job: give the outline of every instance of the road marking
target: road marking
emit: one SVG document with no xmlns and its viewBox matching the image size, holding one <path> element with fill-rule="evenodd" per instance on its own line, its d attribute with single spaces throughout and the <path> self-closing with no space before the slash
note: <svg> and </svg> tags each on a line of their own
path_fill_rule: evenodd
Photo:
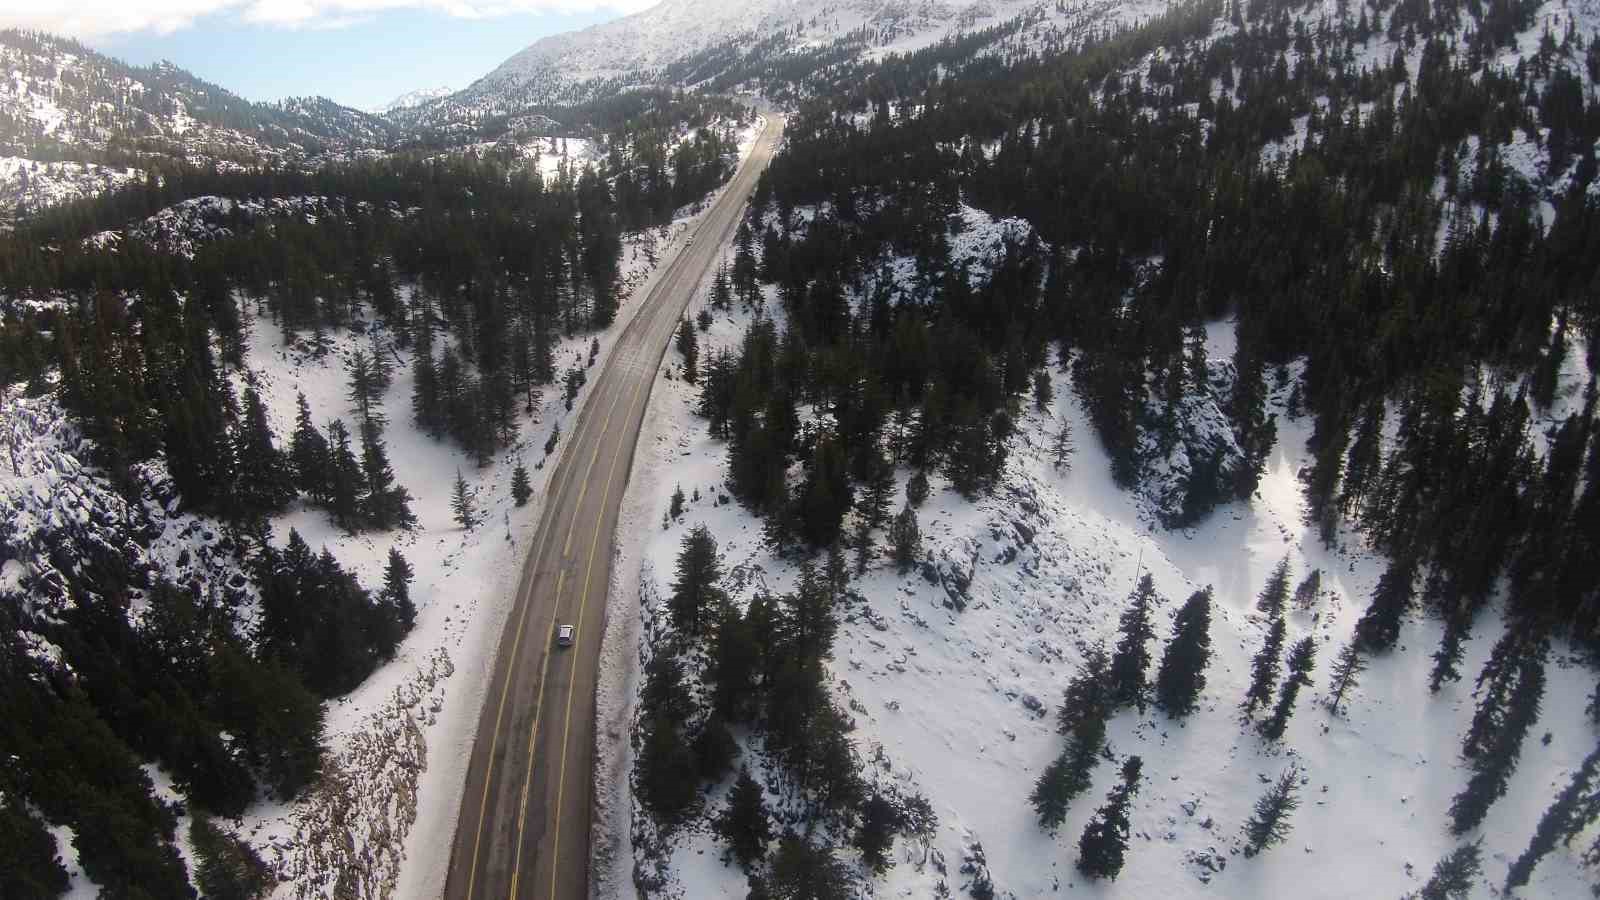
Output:
<svg viewBox="0 0 1600 900">
<path fill-rule="evenodd" d="M 529 738 L 525 779 L 521 793 L 516 834 L 516 849 L 509 896 L 514 899 L 517 895 L 524 833 L 527 799 L 531 782 L 537 735 L 542 714 L 542 702 L 551 650 L 547 647 L 542 661 L 536 705 L 536 712 Z M 577 503 L 573 508 L 573 516 L 566 544 L 570 547 L 571 536 L 581 514 L 583 500 L 596 463 L 613 415 L 624 393 L 619 391 L 608 409 L 590 464 L 584 478 Z M 557 590 L 552 608 L 552 616 L 559 616 L 560 600 L 564 587 L 565 567 L 559 569 Z M 568 554 L 564 549 L 563 558 Z"/>
<path fill-rule="evenodd" d="M 476 869 L 480 854 L 482 831 L 494 770 L 499 734 L 503 727 L 504 711 L 509 688 L 516 666 L 520 642 L 533 604 L 530 598 L 522 606 L 497 710 L 495 729 L 492 735 L 484 776 L 484 786 L 474 840 L 467 892 L 468 900 L 472 897 L 475 887 Z M 658 328 L 657 322 L 645 323 L 641 321 L 651 301 L 660 293 L 671 294 L 681 281 L 695 254 L 691 248 L 684 248 L 691 251 L 674 259 L 674 264 L 647 296 L 637 312 L 630 320 L 619 340 L 617 350 L 631 338 L 636 344 L 642 335 Z M 564 729 L 561 770 L 561 779 L 558 783 L 558 802 L 556 812 L 555 847 L 559 847 L 560 817 L 560 803 L 564 796 L 566 746 L 570 733 L 570 721 L 574 684 L 570 684 Z M 556 528 L 545 530 L 540 546 L 529 560 L 524 572 L 523 584 L 530 588 L 536 577 L 537 564 L 549 547 L 549 542 Z M 542 714 L 542 695 L 550 655 L 547 649 L 545 657 L 545 667 L 541 672 L 539 698 L 537 702 L 535 722 L 529 743 L 529 770 L 531 774 L 533 747 Z M 597 522 L 596 534 L 592 542 L 583 598 L 580 604 L 579 628 L 586 608 L 588 589 L 600 528 Z M 748 183 L 754 180 L 751 169 L 737 177 L 725 195 L 729 195 L 742 191 L 748 193 Z M 581 506 L 601 448 L 597 443 L 586 477 L 580 485 L 579 506 Z M 610 468 L 602 506 L 602 522 L 617 464 L 621 458 L 620 446 Z M 636 387 L 630 406 L 638 402 L 639 395 L 646 384 L 652 384 L 661 361 L 657 358 L 654 368 Z M 730 238 L 737 223 L 737 217 L 732 217 L 722 227 L 717 245 L 725 245 Z M 521 851 L 521 832 L 524 826 L 527 794 L 530 785 L 525 781 L 522 798 L 523 807 L 519 814 L 518 859 Z M 577 522 L 576 511 L 563 547 L 562 555 L 568 557 Z M 663 356 L 671 340 L 671 329 L 675 328 L 682 313 L 680 309 L 678 316 L 674 316 L 660 354 Z M 616 406 L 621 398 L 620 393 L 608 411 L 601 433 L 603 439 Z M 759 141 L 768 144 L 772 143 L 773 132 L 770 121 L 763 131 Z M 557 607 L 564 588 L 564 569 L 558 574 Z M 552 892 L 555 884 L 559 860 L 554 858 L 552 865 Z M 520 871 L 513 871 L 512 896 L 515 896 Z M 637 373 L 641 368 L 634 359 L 626 368 L 630 373 Z M 763 151 L 770 156 L 771 148 L 757 147 L 751 158 Z M 732 206 L 741 208 L 747 201 L 747 197 Z M 602 375 L 608 374 L 611 367 L 609 359 Z M 523 589 L 519 591 L 519 599 L 527 596 L 528 591 Z M 560 487 L 571 487 L 569 478 Z M 557 501 L 559 497 L 547 493 L 547 497 Z M 574 676 L 577 661 L 575 656 L 573 671 Z M 708 259 L 715 254 L 702 254 Z M 613 358 L 621 355 L 614 352 Z"/>
<path fill-rule="evenodd" d="M 576 670 L 578 655 L 573 655 L 563 731 L 561 761 L 558 777 L 558 789 L 551 857 L 551 886 L 550 897 L 554 900 L 560 860 L 559 851 L 562 812 L 572 707 L 576 683 Z M 601 508 L 591 543 L 581 602 L 576 624 L 575 645 L 579 643 L 598 543 L 605 521 L 605 510 L 618 464 L 623 455 L 625 444 L 619 443 L 614 453 L 602 499 Z M 629 407 L 637 405 L 645 384 L 654 382 L 654 372 L 638 381 Z"/>
<path fill-rule="evenodd" d="M 473 852 L 469 870 L 469 879 L 466 897 L 470 900 L 474 892 L 476 869 L 480 853 L 482 830 L 495 763 L 495 755 L 502 726 L 504 709 L 517 658 L 520 642 L 532 602 L 523 603 L 507 667 L 497 711 L 495 728 L 492 737 L 484 775 L 484 785 L 473 845 Z M 529 560 L 534 568 L 525 568 L 523 582 L 529 587 L 536 578 L 536 563 L 542 554 L 542 550 Z M 541 546 L 548 550 L 549 536 L 546 532 Z M 527 593 L 519 584 L 519 599 Z M 546 495 L 549 499 L 551 495 L 547 490 Z"/>
</svg>

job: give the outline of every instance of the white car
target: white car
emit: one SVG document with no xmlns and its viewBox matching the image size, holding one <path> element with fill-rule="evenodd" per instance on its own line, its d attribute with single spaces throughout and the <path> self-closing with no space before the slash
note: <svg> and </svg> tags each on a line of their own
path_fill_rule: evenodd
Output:
<svg viewBox="0 0 1600 900">
<path fill-rule="evenodd" d="M 558 626 L 557 635 L 557 642 L 560 647 L 570 647 L 574 642 L 574 626 L 570 624 L 563 624 Z"/>
</svg>

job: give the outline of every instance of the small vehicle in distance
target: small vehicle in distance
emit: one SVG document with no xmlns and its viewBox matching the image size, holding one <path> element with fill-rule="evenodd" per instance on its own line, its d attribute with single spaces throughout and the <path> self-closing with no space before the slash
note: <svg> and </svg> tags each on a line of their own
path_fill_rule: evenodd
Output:
<svg viewBox="0 0 1600 900">
<path fill-rule="evenodd" d="M 560 647 L 570 647 L 574 642 L 574 626 L 570 624 L 563 624 L 558 626 L 557 635 L 557 642 Z"/>
</svg>

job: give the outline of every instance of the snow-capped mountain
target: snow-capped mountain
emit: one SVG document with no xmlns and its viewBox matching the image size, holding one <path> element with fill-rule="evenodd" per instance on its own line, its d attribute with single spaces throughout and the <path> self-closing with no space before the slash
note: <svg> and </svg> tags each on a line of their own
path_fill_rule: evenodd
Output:
<svg viewBox="0 0 1600 900">
<path fill-rule="evenodd" d="M 438 87 L 419 89 L 407 92 L 372 110 L 375 115 L 385 115 L 400 110 L 412 108 L 434 100 L 448 96 L 454 91 L 446 85 Z"/>
<path fill-rule="evenodd" d="M 0 171 L 0 190 L 8 212 L 95 193 L 162 158 L 239 164 L 306 159 L 325 153 L 388 146 L 394 131 L 385 120 L 320 98 L 294 98 L 271 104 L 253 103 L 169 63 L 137 68 L 96 52 L 76 42 L 43 34 L 11 30 L 0 32 L 0 153 L 10 160 Z"/>
<path fill-rule="evenodd" d="M 1164 10 L 1166 4 L 1101 0 L 1068 3 L 1039 0 L 707 0 L 666 0 L 652 9 L 576 32 L 548 36 L 527 47 L 461 92 L 389 115 L 397 123 L 443 129 L 473 124 L 540 106 L 580 103 L 641 86 L 715 86 L 722 90 L 744 83 L 754 85 L 775 64 L 789 58 L 811 57 L 817 69 L 826 64 L 870 59 L 923 49 L 957 35 L 985 34 L 972 53 L 996 52 L 999 47 L 1051 46 L 1091 24 L 1103 26 L 1146 19 Z M 782 80 L 800 81 L 801 71 L 785 71 Z"/>
</svg>

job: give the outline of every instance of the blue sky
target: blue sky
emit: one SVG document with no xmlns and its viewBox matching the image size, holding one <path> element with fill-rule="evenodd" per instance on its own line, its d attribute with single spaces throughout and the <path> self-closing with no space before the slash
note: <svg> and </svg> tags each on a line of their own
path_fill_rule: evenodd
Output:
<svg viewBox="0 0 1600 900">
<path fill-rule="evenodd" d="M 75 37 L 102 52 L 140 66 L 164 59 L 254 101 L 317 93 L 357 108 L 373 108 L 411 90 L 444 86 L 461 89 L 540 37 L 581 28 L 618 17 L 624 11 L 650 5 L 649 0 L 489 0 L 489 4 L 446 0 L 61 0 L 63 9 L 49 10 L 55 0 L 0 0 L 0 25 L 37 28 Z"/>
</svg>

